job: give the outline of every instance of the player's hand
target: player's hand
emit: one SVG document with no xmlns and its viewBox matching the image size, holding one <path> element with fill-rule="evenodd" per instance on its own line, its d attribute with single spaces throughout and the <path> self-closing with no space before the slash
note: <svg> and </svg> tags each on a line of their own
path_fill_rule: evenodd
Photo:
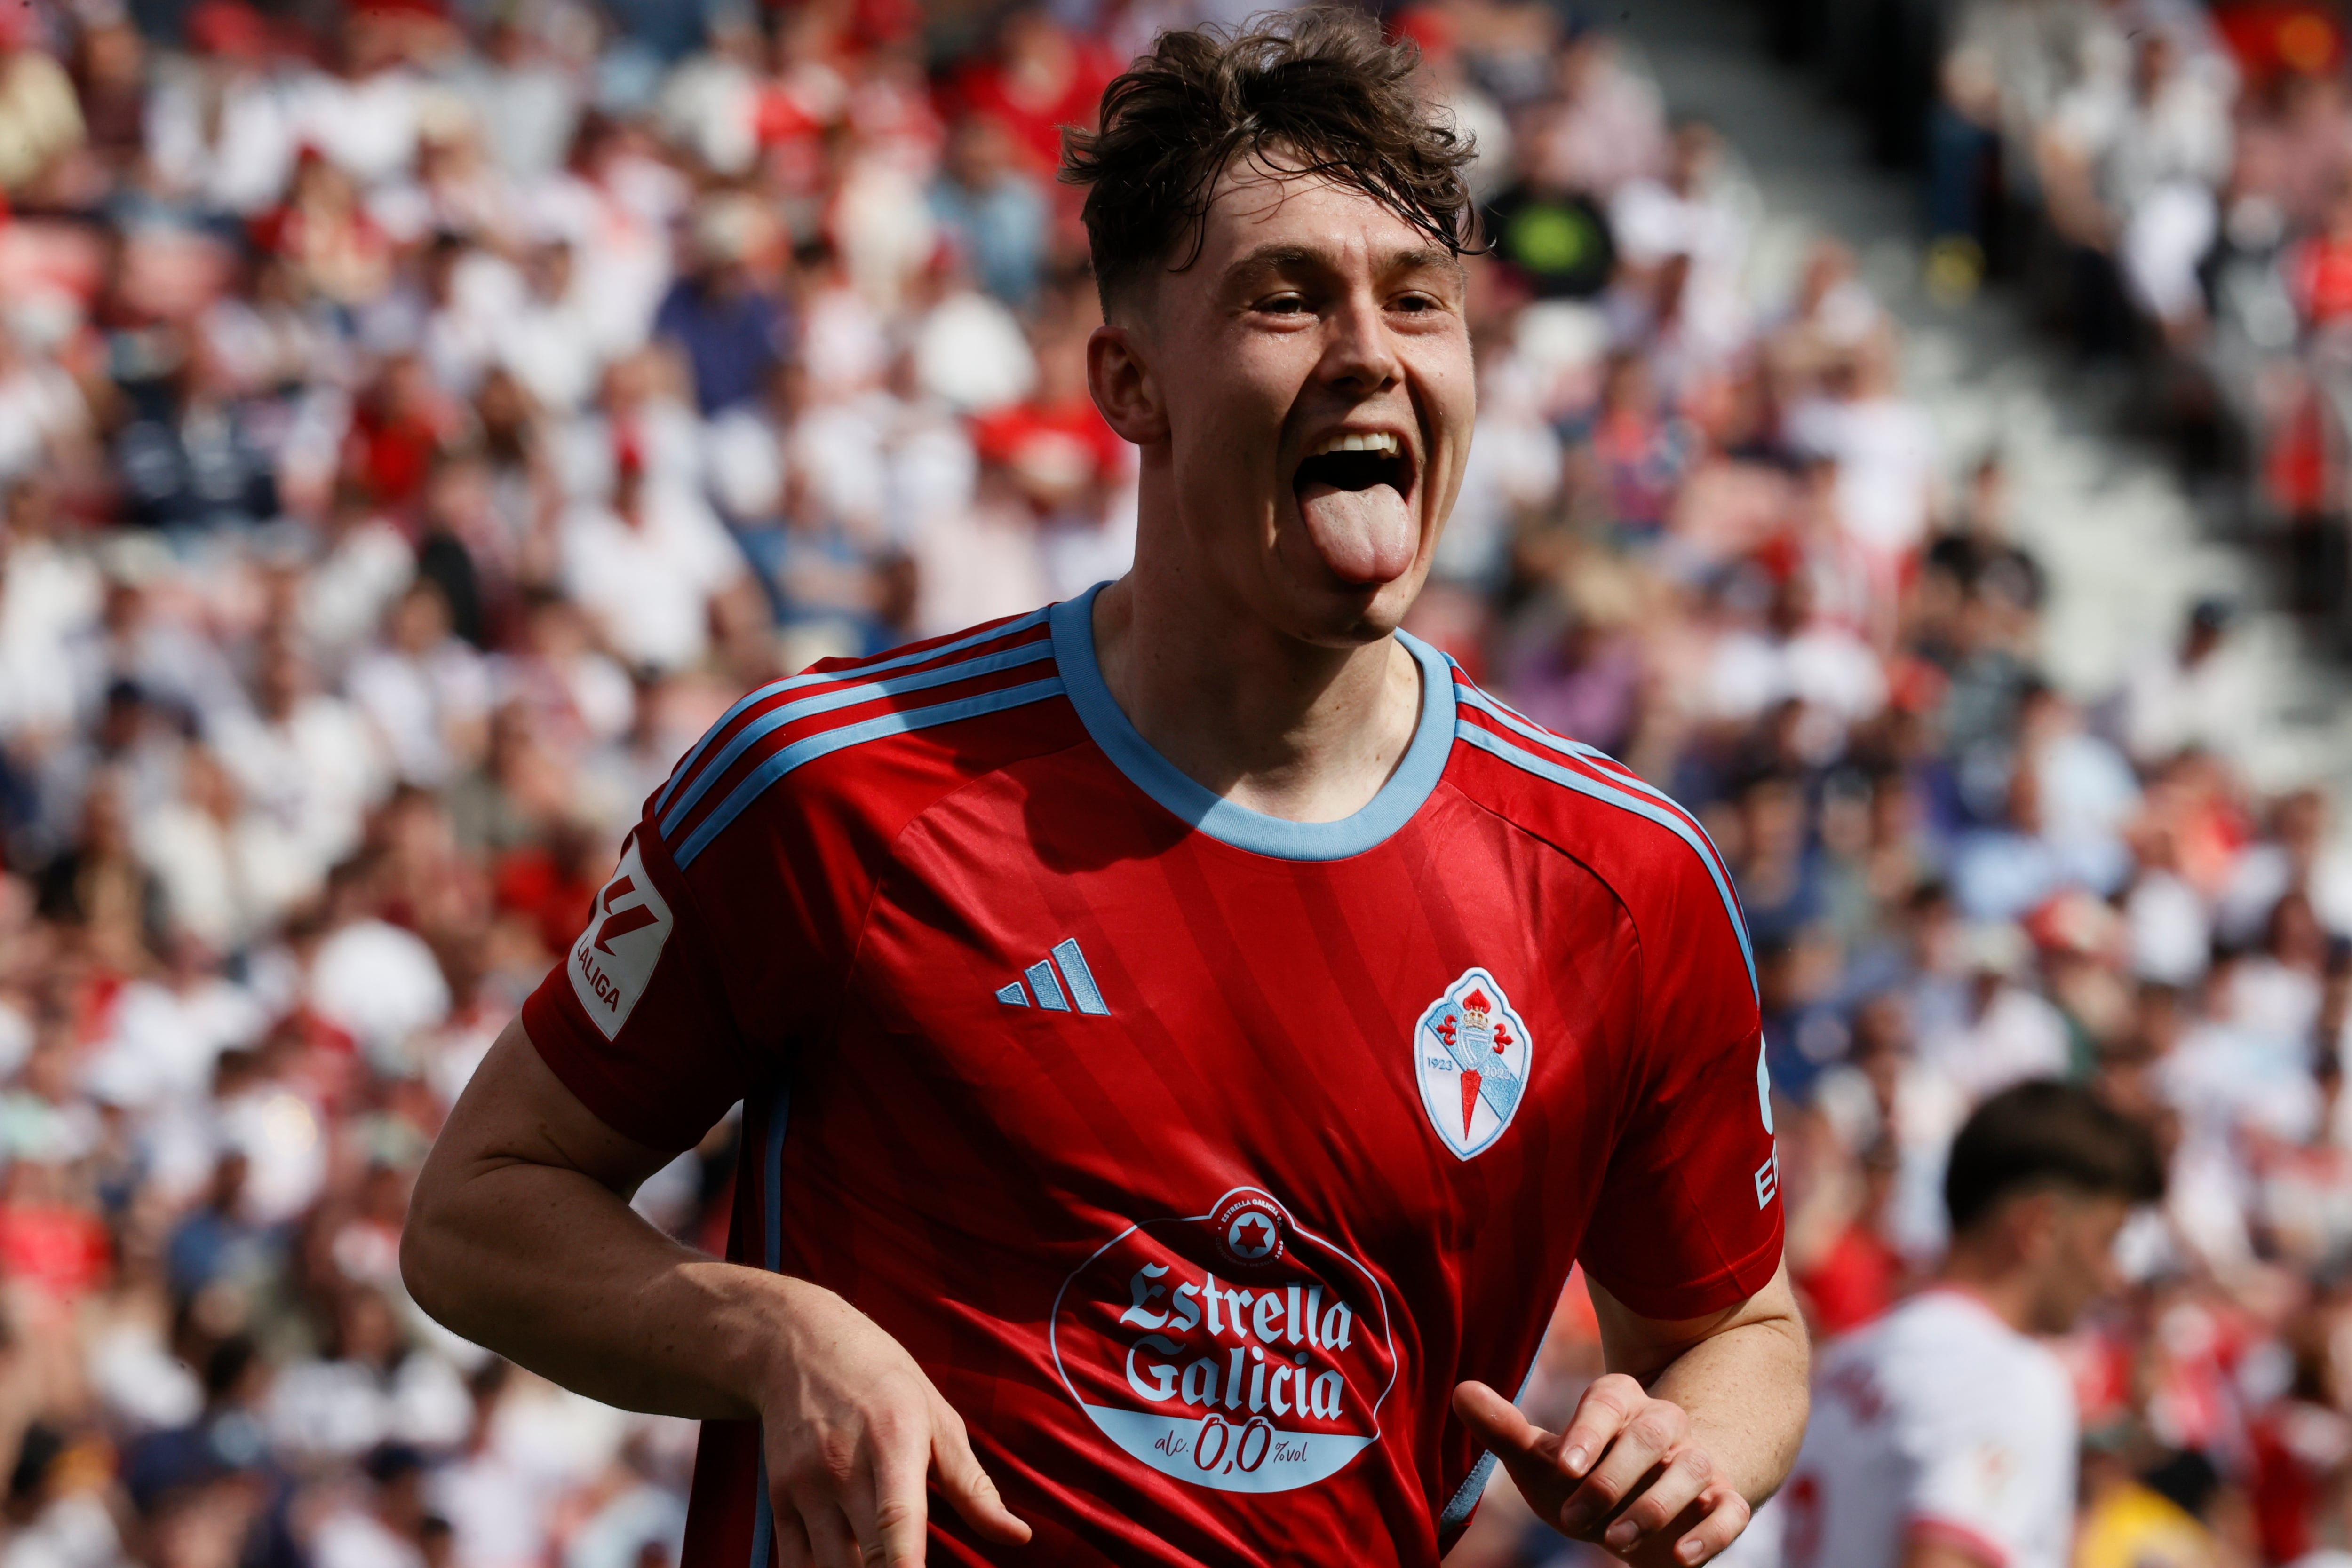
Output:
<svg viewBox="0 0 2352 1568">
<path fill-rule="evenodd" d="M 789 1304 L 760 1402 L 776 1545 L 782 1568 L 911 1568 L 925 1562 L 928 1515 L 927 1479 L 934 1479 L 950 1505 L 984 1538 L 1012 1545 L 1029 1541 L 1030 1528 L 1009 1511 L 972 1452 L 964 1423 L 903 1346 L 841 1296 L 805 1281 L 784 1281 Z"/>
<path fill-rule="evenodd" d="M 1740 1493 L 1715 1477 L 1713 1461 L 1693 1437 L 1689 1417 L 1678 1405 L 1653 1397 L 1631 1376 L 1612 1374 L 1596 1380 L 1585 1393 L 1565 1432 L 1554 1434 L 1531 1425 L 1512 1403 L 1481 1382 L 1465 1382 L 1454 1390 L 1454 1407 L 1478 1440 L 1499 1458 L 1536 1514 L 1570 1536 L 1597 1542 L 1630 1563 L 1687 1568 L 1718 1555 L 1746 1528 L 1751 1510 Z"/>
</svg>

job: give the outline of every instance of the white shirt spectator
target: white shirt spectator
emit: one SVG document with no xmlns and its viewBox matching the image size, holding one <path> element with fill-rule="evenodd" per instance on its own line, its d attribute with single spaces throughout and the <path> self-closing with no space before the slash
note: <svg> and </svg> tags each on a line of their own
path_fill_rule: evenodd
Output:
<svg viewBox="0 0 2352 1568">
<path fill-rule="evenodd" d="M 1434 570 L 1442 576 L 1482 585 L 1496 580 L 1519 513 L 1549 504 L 1560 489 L 1562 446 L 1551 425 L 1542 416 L 1534 373 L 1507 350 L 1486 358 L 1479 366 L 1481 392 L 1478 417 L 1454 507 L 1435 555 Z"/>
<path fill-rule="evenodd" d="M 1750 720 L 1780 702 L 1794 697 L 1834 717 L 1840 728 L 1876 714 L 1885 705 L 1887 686 L 1878 661 L 1868 646 L 1848 630 L 1818 623 L 1787 639 L 1775 639 L 1756 632 L 1730 632 L 1717 643 L 1706 681 L 1712 711 L 1719 717 Z"/>
<path fill-rule="evenodd" d="M 425 1558 L 415 1544 L 392 1531 L 372 1514 L 346 1507 L 332 1513 L 319 1523 L 310 1543 L 310 1556 L 318 1568 L 425 1568 Z"/>
<path fill-rule="evenodd" d="M 447 984 L 430 948 L 415 934 L 379 919 L 362 918 L 343 925 L 322 942 L 313 960 L 310 978 L 310 999 L 323 1018 L 350 1032 L 367 1054 L 388 1070 L 405 1061 L 404 1048 L 411 1036 L 441 1022 L 452 1004 Z"/>
<path fill-rule="evenodd" d="M 785 465 L 798 477 L 805 504 L 817 517 L 856 525 L 879 526 L 888 505 L 891 462 L 887 444 L 898 423 L 901 407 L 897 399 L 877 389 L 855 397 L 823 401 L 801 413 L 784 438 Z"/>
<path fill-rule="evenodd" d="M 1788 421 L 1791 440 L 1801 448 L 1836 459 L 1839 515 L 1843 526 L 1859 543 L 1882 555 L 1899 555 L 1917 547 L 1926 536 L 1937 456 L 1933 424 L 1923 409 L 1897 396 L 1879 395 L 1840 401 L 1816 398 L 1790 411 Z"/>
<path fill-rule="evenodd" d="M 426 788 L 443 787 L 478 755 L 490 703 L 491 685 L 486 662 L 471 645 L 449 633 L 446 607 L 438 591 L 421 584 L 402 601 L 391 618 L 388 641 L 353 664 L 347 684 L 351 698 L 377 732 L 393 768 L 403 780 Z"/>
<path fill-rule="evenodd" d="M 918 574 L 917 636 L 932 636 L 1040 604 L 1052 596 L 1036 524 L 1022 506 L 985 505 L 936 516 L 916 536 L 910 550 Z"/>
<path fill-rule="evenodd" d="M 57 444 L 87 434 L 90 423 L 89 404 L 70 374 L 52 360 L 20 355 L 5 343 L 0 343 L 0 488 L 50 464 Z"/>
<path fill-rule="evenodd" d="M 2251 671 L 2234 647 L 2224 644 L 2193 664 L 2184 664 L 2172 647 L 2153 650 L 2131 663 L 2122 690 L 2122 727 L 2126 748 L 2143 764 L 2165 761 L 2185 748 L 2197 747 L 2225 757 L 2242 756 L 2261 706 Z"/>
<path fill-rule="evenodd" d="M 215 727 L 211 741 L 247 799 L 268 816 L 319 877 L 358 845 L 365 810 L 381 793 L 387 779 L 373 736 L 350 704 L 330 695 L 314 693 L 295 699 L 289 710 L 274 718 L 243 711 L 225 715 Z"/>
<path fill-rule="evenodd" d="M 814 395 L 830 397 L 861 392 L 880 382 L 891 361 L 892 346 L 887 324 L 855 289 L 843 283 L 835 283 L 817 289 L 806 303 L 803 318 L 799 357 Z M 1029 352 L 1024 338 L 1020 350 L 1024 358 Z"/>
<path fill-rule="evenodd" d="M 2073 1533 L 2077 1416 L 2069 1375 L 2051 1351 L 2001 1322 L 1979 1299 L 1939 1287 L 1916 1296 L 1825 1351 L 1817 1367 L 1812 1416 L 1796 1468 L 1770 1508 L 1780 1517 L 1783 1568 L 1885 1568 L 1901 1561 L 1913 1535 L 1941 1536 L 1972 1557 L 2011 1568 L 2065 1568 Z"/>
<path fill-rule="evenodd" d="M 96 1489 L 70 1491 L 44 1506 L 31 1523 L 14 1535 L 0 1556 L 0 1568 L 119 1568 L 128 1563 L 105 1491 Z"/>
<path fill-rule="evenodd" d="M 2037 993 L 2014 983 L 2001 983 L 1973 1019 L 1929 1035 L 1921 1041 L 1921 1058 L 1974 1099 L 1980 1099 L 2026 1079 L 2063 1075 L 2069 1064 L 2068 1035 L 2063 1014 Z"/>
<path fill-rule="evenodd" d="M 540 285 L 507 308 L 490 332 L 494 355 L 545 408 L 567 414 L 579 408 L 595 391 L 610 348 L 615 347 L 593 312 L 583 290 L 572 285 L 571 263 L 541 257 L 535 261 Z"/>
<path fill-rule="evenodd" d="M 299 140 L 313 146 L 362 186 L 380 185 L 410 173 L 418 147 L 420 85 L 405 68 L 394 68 L 356 78 L 324 73 L 312 73 L 293 93 Z"/>
<path fill-rule="evenodd" d="M 432 1507 L 451 1523 L 454 1568 L 541 1568 L 546 1562 L 551 1532 L 551 1500 L 540 1479 L 513 1465 L 496 1447 L 488 1447 L 448 1464 L 432 1476 L 427 1487 Z"/>
<path fill-rule="evenodd" d="M 700 497 L 676 487 L 647 485 L 634 523 L 608 506 L 581 506 L 569 512 L 562 525 L 562 573 L 567 591 L 601 624 L 609 646 L 629 663 L 665 671 L 679 671 L 699 663 L 709 646 L 709 601 L 744 577 L 746 568 L 740 550 Z"/>
<path fill-rule="evenodd" d="M 184 799 L 168 802 L 137 825 L 140 857 L 161 882 L 170 921 L 176 930 L 197 939 L 212 953 L 233 954 L 265 935 L 293 904 L 318 888 L 318 867 L 262 813 L 240 808 L 226 820 Z"/>
<path fill-rule="evenodd" d="M 917 378 L 924 392 L 965 413 L 983 413 L 1020 402 L 1036 384 L 1036 366 L 1027 336 L 1007 307 L 973 288 L 956 289 L 933 307 L 915 328 L 913 344 Z"/>
<path fill-rule="evenodd" d="M 2307 1068 L 2310 1048 L 2306 1038 L 2273 1035 L 2228 1022 L 2208 1022 L 2189 1029 L 2160 1065 L 2163 1091 L 2194 1141 L 2201 1141 L 2231 1164 L 2234 1182 L 2246 1179 L 2236 1148 L 2240 1134 L 2253 1130 L 2295 1143 L 2309 1136 L 2317 1121 L 2320 1102 Z"/>
<path fill-rule="evenodd" d="M 2203 977 L 2210 960 L 2212 935 L 2211 918 L 2201 898 L 2186 881 L 2168 870 L 2145 871 L 2126 898 L 2124 908 L 2133 971 L 2141 978 L 2178 987 L 2191 986 Z"/>
<path fill-rule="evenodd" d="M 196 1103 L 209 1091 L 217 1060 L 225 1050 L 247 1047 L 260 1038 L 270 1020 L 247 992 L 226 980 L 211 977 L 183 988 L 144 979 L 125 985 L 110 1015 L 111 1029 L 85 1069 L 85 1080 L 93 1092 L 109 1103 L 137 1107 L 170 1098 Z"/>
<path fill-rule="evenodd" d="M 258 1225 L 282 1224 L 310 1208 L 324 1186 L 327 1170 L 326 1122 L 318 1105 L 309 1097 L 282 1083 L 264 1082 L 218 1103 L 217 1132 L 220 1145 L 245 1155 L 249 1169 L 243 1197 L 246 1218 Z"/>
<path fill-rule="evenodd" d="M 385 612 L 415 575 L 415 552 L 398 528 L 383 516 L 354 513 L 331 521 L 331 543 L 305 578 L 300 612 L 303 628 L 319 657 L 331 671 L 383 621 Z"/>
<path fill-rule="evenodd" d="M 278 200 L 288 185 L 300 137 L 293 95 L 282 78 L 225 67 L 217 62 L 188 62 L 179 67 L 162 66 L 147 107 L 143 128 L 147 155 L 165 188 L 192 195 L 203 205 L 245 216 L 257 214 Z"/>
<path fill-rule="evenodd" d="M 40 538 L 8 544 L 0 555 L 0 737 L 60 730 L 79 717 L 76 644 L 87 637 L 96 623 L 103 593 L 99 574 L 87 558 Z M 5 429 L 5 414 L 0 414 L 0 432 Z"/>
</svg>

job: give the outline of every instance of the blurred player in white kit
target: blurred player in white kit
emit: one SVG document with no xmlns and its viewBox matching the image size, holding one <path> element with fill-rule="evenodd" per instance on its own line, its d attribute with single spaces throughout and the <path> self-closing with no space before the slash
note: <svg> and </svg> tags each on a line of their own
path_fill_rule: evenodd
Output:
<svg viewBox="0 0 2352 1568">
<path fill-rule="evenodd" d="M 1936 1283 L 1819 1354 L 1811 1425 L 1790 1479 L 1727 1561 L 1784 1568 L 2064 1568 L 2071 1555 L 2076 1498 L 2077 1411 L 2064 1367 L 2035 1336 L 2067 1333 L 2084 1308 L 2115 1284 L 2111 1243 L 2135 1204 L 2160 1196 L 2162 1169 L 2146 1132 L 2079 1087 L 2040 1081 L 2012 1087 L 1979 1106 L 1954 1140 L 1944 1188 L 1953 1239 Z"/>
</svg>

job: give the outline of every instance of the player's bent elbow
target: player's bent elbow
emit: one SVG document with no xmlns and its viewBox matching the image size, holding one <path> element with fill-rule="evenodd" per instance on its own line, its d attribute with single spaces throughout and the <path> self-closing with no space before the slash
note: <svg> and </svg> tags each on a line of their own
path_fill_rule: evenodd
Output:
<svg viewBox="0 0 2352 1568">
<path fill-rule="evenodd" d="M 454 1305 L 447 1290 L 449 1243 L 446 1216 L 446 1206 L 434 1167 L 436 1163 L 429 1158 L 412 1193 L 401 1235 L 398 1251 L 399 1270 L 404 1286 L 418 1306 L 437 1322 L 456 1329 L 450 1320 Z"/>
</svg>

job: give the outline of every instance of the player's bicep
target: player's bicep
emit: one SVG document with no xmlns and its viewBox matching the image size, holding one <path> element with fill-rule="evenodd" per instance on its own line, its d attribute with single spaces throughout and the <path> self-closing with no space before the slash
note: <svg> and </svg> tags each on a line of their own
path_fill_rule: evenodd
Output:
<svg viewBox="0 0 2352 1568">
<path fill-rule="evenodd" d="M 674 1156 L 613 1128 L 575 1094 L 546 1063 L 518 1018 L 501 1032 L 457 1101 L 436 1143 L 419 1187 L 464 1179 L 499 1166 L 522 1164 L 579 1172 L 625 1198 Z"/>
</svg>

